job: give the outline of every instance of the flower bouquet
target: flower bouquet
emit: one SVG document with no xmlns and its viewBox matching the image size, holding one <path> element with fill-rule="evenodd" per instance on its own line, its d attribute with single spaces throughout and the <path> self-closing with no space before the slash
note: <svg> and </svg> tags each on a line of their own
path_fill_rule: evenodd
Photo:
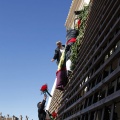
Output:
<svg viewBox="0 0 120 120">
<path fill-rule="evenodd" d="M 57 117 L 57 113 L 55 112 L 54 113 L 53 111 L 52 116 L 54 119 Z"/>
<path fill-rule="evenodd" d="M 53 96 L 48 92 L 48 87 L 46 83 L 45 85 L 44 85 L 40 88 L 40 92 L 41 90 L 43 94 L 47 94 L 46 93 L 51 97 Z"/>
</svg>

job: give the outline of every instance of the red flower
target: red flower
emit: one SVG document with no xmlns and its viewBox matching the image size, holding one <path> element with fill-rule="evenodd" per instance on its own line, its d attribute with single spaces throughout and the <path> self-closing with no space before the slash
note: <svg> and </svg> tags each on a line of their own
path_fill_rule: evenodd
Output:
<svg viewBox="0 0 120 120">
<path fill-rule="evenodd" d="M 78 29 L 80 27 L 81 21 L 82 20 L 78 20 Z"/>
<path fill-rule="evenodd" d="M 43 92 L 47 90 L 48 89 L 46 84 L 42 86 L 40 90 Z"/>
<path fill-rule="evenodd" d="M 51 97 L 52 97 L 50 93 L 48 92 L 48 88 L 47 84 L 46 84 L 42 86 L 40 90 L 45 94 L 46 93 Z"/>
<path fill-rule="evenodd" d="M 53 112 L 52 115 L 53 118 L 56 118 L 57 117 L 57 113 Z"/>
</svg>

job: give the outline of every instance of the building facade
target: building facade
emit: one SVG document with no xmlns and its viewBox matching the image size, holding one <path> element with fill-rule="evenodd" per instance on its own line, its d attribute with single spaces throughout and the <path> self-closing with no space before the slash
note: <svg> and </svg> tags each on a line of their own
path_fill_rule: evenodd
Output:
<svg viewBox="0 0 120 120">
<path fill-rule="evenodd" d="M 56 84 L 56 78 L 51 91 L 52 98 L 49 98 L 48 103 L 46 109 L 49 110 L 50 114 L 51 113 L 54 111 L 55 111 L 59 108 L 61 100 L 63 94 L 64 93 L 60 91 L 56 89 L 55 90 Z"/>
<path fill-rule="evenodd" d="M 5 116 L 0 115 L 0 120 L 21 120 L 23 119 L 19 119 L 15 116 L 10 117 L 9 115 Z"/>
<path fill-rule="evenodd" d="M 9 116 L 9 113 L 7 116 L 3 116 L 1 112 L 0 115 L 0 120 L 23 120 L 23 118 L 21 114 L 19 118 L 13 115 L 14 116 Z M 24 120 L 28 120 L 28 116 L 26 116 Z"/>
<path fill-rule="evenodd" d="M 66 89 L 63 94 L 61 102 L 61 105 L 58 110 L 58 120 L 120 120 L 120 0 L 92 0 L 90 3 L 89 13 L 83 40 L 78 52 L 78 56 L 76 65 L 69 83 L 67 85 Z M 70 9 L 65 25 L 66 25 L 66 28 L 73 27 L 73 22 L 75 17 L 73 11 L 78 10 L 82 7 L 81 0 L 73 0 Z"/>
<path fill-rule="evenodd" d="M 46 109 L 50 111 L 51 114 L 54 110 L 55 111 L 57 112 L 59 107 L 63 104 L 65 103 L 63 102 L 61 102 L 63 94 L 64 93 L 56 89 L 55 88 L 56 82 L 56 78 L 54 84 L 55 85 L 53 85 L 51 93 L 52 97 L 53 98 L 49 98 L 49 99 Z M 75 15 L 73 14 L 75 10 L 79 10 L 83 9 L 84 5 L 88 5 L 89 1 L 90 0 L 73 0 L 70 7 L 70 11 L 69 12 L 65 23 L 66 29 L 71 28 L 73 28 L 74 24 L 74 21 Z"/>
</svg>

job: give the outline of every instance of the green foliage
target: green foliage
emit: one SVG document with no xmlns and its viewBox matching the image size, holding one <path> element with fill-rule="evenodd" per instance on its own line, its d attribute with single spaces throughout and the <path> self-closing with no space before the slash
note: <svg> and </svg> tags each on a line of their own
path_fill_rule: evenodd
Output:
<svg viewBox="0 0 120 120">
<path fill-rule="evenodd" d="M 83 11 L 82 9 L 79 15 L 79 20 L 80 18 L 81 22 L 79 30 L 79 35 L 77 36 L 77 40 L 74 44 L 71 49 L 72 53 L 71 56 L 70 60 L 71 58 L 72 64 L 71 69 L 73 70 L 75 67 L 78 56 L 78 51 L 84 37 L 85 30 L 87 18 L 88 16 L 89 6 L 84 6 L 84 7 Z"/>
</svg>

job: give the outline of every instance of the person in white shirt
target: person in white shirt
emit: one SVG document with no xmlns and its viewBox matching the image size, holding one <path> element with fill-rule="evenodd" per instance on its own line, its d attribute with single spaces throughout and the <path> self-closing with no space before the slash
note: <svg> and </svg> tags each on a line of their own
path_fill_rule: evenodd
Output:
<svg viewBox="0 0 120 120">
<path fill-rule="evenodd" d="M 57 48 L 56 47 L 54 56 L 51 61 L 53 62 L 53 61 L 57 60 L 57 64 L 59 64 L 60 58 L 62 54 L 62 53 L 65 49 L 65 45 L 62 45 L 61 41 L 57 41 L 59 42 L 56 42 Z"/>
</svg>

